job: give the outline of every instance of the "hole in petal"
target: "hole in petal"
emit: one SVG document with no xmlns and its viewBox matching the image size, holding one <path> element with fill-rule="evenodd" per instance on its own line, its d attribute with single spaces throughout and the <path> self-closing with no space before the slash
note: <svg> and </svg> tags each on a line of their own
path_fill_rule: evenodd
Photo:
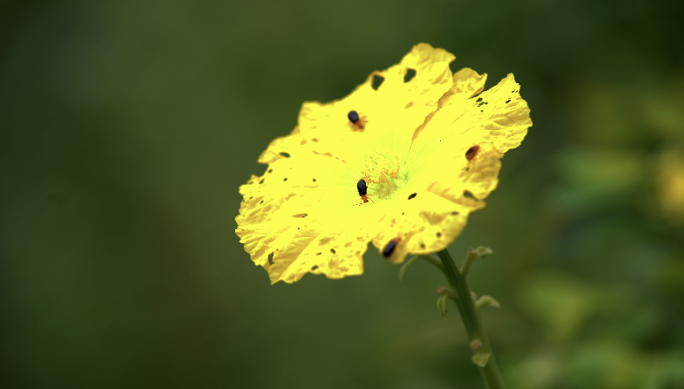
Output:
<svg viewBox="0 0 684 389">
<path fill-rule="evenodd" d="M 314 177 L 313 182 L 316 182 L 316 179 Z"/>
<path fill-rule="evenodd" d="M 450 215 L 457 215 L 460 213 L 456 211 L 454 211 L 450 213 L 452 214 Z"/>
<path fill-rule="evenodd" d="M 424 243 L 421 243 L 420 246 L 421 249 L 425 249 L 426 247 Z"/>
<path fill-rule="evenodd" d="M 382 84 L 384 81 L 384 77 L 380 75 L 376 74 L 374 74 L 372 80 L 372 87 L 374 90 L 378 90 L 378 89 Z"/>
<path fill-rule="evenodd" d="M 288 153 L 284 152 L 280 152 L 279 154 L 284 157 L 289 158 L 291 155 Z"/>
<path fill-rule="evenodd" d="M 285 178 L 284 179 L 283 181 L 287 181 L 289 179 Z"/>
<path fill-rule="evenodd" d="M 416 70 L 409 68 L 406 71 L 404 78 L 404 83 L 410 82 L 416 75 Z"/>
<path fill-rule="evenodd" d="M 464 194 L 464 197 L 469 198 L 476 200 L 478 199 L 470 192 L 471 191 L 465 190 L 463 194 Z"/>
<path fill-rule="evenodd" d="M 261 179 L 259 182 L 259 184 L 263 184 L 264 183 L 264 179 Z"/>
<path fill-rule="evenodd" d="M 317 269 L 318 269 L 318 265 L 314 265 L 311 269 L 313 271 Z"/>
<path fill-rule="evenodd" d="M 336 254 L 336 252 L 333 247 L 332 249 L 331 247 L 330 251 L 334 254 Z"/>
<path fill-rule="evenodd" d="M 272 173 L 273 169 L 269 169 L 268 172 L 268 173 Z"/>
<path fill-rule="evenodd" d="M 437 232 L 436 235 L 439 239 L 442 235 L 441 232 Z"/>
<path fill-rule="evenodd" d="M 411 194 L 408 198 L 409 200 L 415 198 L 417 195 L 417 193 L 415 193 Z"/>
<path fill-rule="evenodd" d="M 476 102 L 480 102 L 484 99 L 481 97 L 480 97 L 476 100 Z"/>
<path fill-rule="evenodd" d="M 263 200 L 259 203 L 260 205 L 264 203 L 264 200 Z"/>
<path fill-rule="evenodd" d="M 273 265 L 273 258 L 274 254 L 273 252 L 268 255 L 268 260 L 269 264 Z"/>
<path fill-rule="evenodd" d="M 316 254 L 317 256 L 322 254 L 322 252 L 319 252 Z"/>
</svg>

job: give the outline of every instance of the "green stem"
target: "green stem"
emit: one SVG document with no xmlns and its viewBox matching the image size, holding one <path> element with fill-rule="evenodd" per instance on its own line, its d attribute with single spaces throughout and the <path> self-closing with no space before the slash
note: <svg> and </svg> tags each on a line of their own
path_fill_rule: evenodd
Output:
<svg viewBox="0 0 684 389">
<path fill-rule="evenodd" d="M 465 326 L 468 336 L 471 341 L 471 348 L 476 348 L 473 352 L 473 360 L 484 355 L 490 354 L 484 365 L 479 367 L 481 375 L 487 389 L 503 389 L 504 387 L 489 341 L 482 327 L 479 312 L 475 305 L 475 303 L 468 285 L 467 276 L 461 273 L 446 249 L 438 253 L 443 265 L 443 271 L 452 289 L 455 290 L 458 296 L 455 300 Z M 477 255 L 476 251 L 470 250 L 466 263 L 471 263 Z"/>
<path fill-rule="evenodd" d="M 469 273 L 471 267 L 477 258 L 477 252 L 471 249 L 470 249 L 468 254 L 462 267 L 461 268 L 460 272 L 467 282 L 467 280 Z"/>
</svg>

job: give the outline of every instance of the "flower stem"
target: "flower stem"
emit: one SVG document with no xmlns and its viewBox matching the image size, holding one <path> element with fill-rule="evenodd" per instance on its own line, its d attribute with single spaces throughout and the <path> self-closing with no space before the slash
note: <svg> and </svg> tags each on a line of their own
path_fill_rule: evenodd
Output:
<svg viewBox="0 0 684 389">
<path fill-rule="evenodd" d="M 457 305 L 466 329 L 466 331 L 471 342 L 470 345 L 473 352 L 473 362 L 478 365 L 486 388 L 489 389 L 503 389 L 504 387 L 489 341 L 481 324 L 480 315 L 468 285 L 467 276 L 459 270 L 446 249 L 438 253 L 443 265 L 443 271 L 452 289 L 456 291 L 457 297 L 453 299 Z M 477 256 L 477 251 L 471 249 L 466 260 L 466 264 L 470 265 Z"/>
</svg>

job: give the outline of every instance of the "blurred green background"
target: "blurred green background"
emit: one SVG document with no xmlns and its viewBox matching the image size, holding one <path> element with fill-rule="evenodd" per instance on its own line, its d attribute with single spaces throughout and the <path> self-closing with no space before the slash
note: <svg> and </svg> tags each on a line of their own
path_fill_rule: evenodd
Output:
<svg viewBox="0 0 684 389">
<path fill-rule="evenodd" d="M 237 2 L 199 1 L 22 1 L 0 2 L 0 386 L 7 388 L 478 388 L 482 386 L 454 305 L 446 322 L 436 310 L 436 288 L 446 283 L 430 265 L 416 264 L 399 283 L 398 268 L 382 260 L 374 249 L 365 257 L 365 275 L 337 281 L 307 274 L 299 283 L 270 285 L 265 271 L 254 266 L 233 232 L 240 201 L 237 187 L 265 169 L 255 161 L 271 140 L 293 130 L 302 101 L 341 99 L 371 73 L 392 66 L 418 42 L 427 42 L 457 55 L 453 70 L 468 67 L 489 74 L 488 88 L 513 71 L 532 110 L 534 124 L 521 147 L 506 154 L 498 187 L 449 251 L 461 259 L 469 246 L 490 245 L 497 254 L 476 264 L 470 280 L 473 290 L 496 297 L 503 307 L 482 312 L 508 388 L 684 388 L 684 1 L 377 1 L 319 2 L 310 0 Z"/>
</svg>

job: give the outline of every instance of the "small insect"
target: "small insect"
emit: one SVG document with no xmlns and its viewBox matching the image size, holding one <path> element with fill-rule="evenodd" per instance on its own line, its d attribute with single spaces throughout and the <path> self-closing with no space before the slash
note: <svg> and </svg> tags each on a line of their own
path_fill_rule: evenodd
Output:
<svg viewBox="0 0 684 389">
<path fill-rule="evenodd" d="M 383 250 L 383 255 L 385 258 L 389 258 L 391 256 L 395 249 L 397 244 L 401 242 L 401 238 L 397 237 L 395 238 L 394 238 L 388 242 Z"/>
<path fill-rule="evenodd" d="M 363 129 L 363 123 L 362 123 L 358 114 L 355 110 L 351 110 L 353 111 L 349 111 L 348 115 L 347 115 L 349 120 L 356 125 L 357 128 L 362 129 Z"/>
<path fill-rule="evenodd" d="M 467 151 L 465 155 L 467 160 L 469 161 L 473 160 L 478 153 L 480 149 L 480 147 L 479 145 L 475 145 L 475 146 L 470 147 Z"/>
<path fill-rule="evenodd" d="M 367 186 L 366 181 L 362 179 L 357 182 L 357 188 L 359 195 L 365 204 L 366 203 L 367 203 L 370 198 L 368 197 L 367 192 Z"/>
</svg>

